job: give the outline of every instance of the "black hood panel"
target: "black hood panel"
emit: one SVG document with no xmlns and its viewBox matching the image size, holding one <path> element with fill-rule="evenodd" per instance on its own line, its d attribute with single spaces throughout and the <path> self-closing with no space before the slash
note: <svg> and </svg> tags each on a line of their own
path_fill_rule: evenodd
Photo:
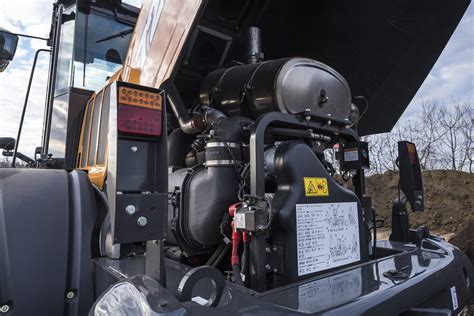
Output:
<svg viewBox="0 0 474 316">
<path fill-rule="evenodd" d="M 404 111 L 429 73 L 457 26 L 469 4 L 468 0 L 410 0 L 382 1 L 378 0 L 356 1 L 302 1 L 292 0 L 290 1 L 269 1 L 257 24 L 262 29 L 262 47 L 266 59 L 274 59 L 290 56 L 300 56 L 309 57 L 327 64 L 335 69 L 345 77 L 351 88 L 353 96 L 363 95 L 368 99 L 369 108 L 360 122 L 358 130 L 361 135 L 378 133 L 390 131 Z M 363 104 L 359 107 L 363 110 Z"/>
<path fill-rule="evenodd" d="M 194 104 L 199 93 L 199 85 L 206 74 L 215 69 L 235 65 L 235 61 L 242 61 L 242 41 L 246 27 L 257 26 L 261 29 L 262 45 L 265 61 L 290 57 L 311 58 L 324 63 L 336 70 L 348 81 L 353 96 L 363 96 L 367 98 L 369 106 L 358 127 L 359 133 L 365 135 L 390 131 L 404 111 L 429 73 L 456 28 L 469 4 L 468 0 L 255 0 L 207 0 L 196 21 L 196 26 L 186 45 L 186 51 L 178 64 L 175 82 L 187 104 Z M 363 113 L 365 105 L 358 100 L 358 105 Z"/>
</svg>

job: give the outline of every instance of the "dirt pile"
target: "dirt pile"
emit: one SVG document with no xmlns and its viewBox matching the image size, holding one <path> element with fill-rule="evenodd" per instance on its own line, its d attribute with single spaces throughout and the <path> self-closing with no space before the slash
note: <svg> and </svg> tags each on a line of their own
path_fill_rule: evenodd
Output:
<svg viewBox="0 0 474 316">
<path fill-rule="evenodd" d="M 441 233 L 456 233 L 460 231 L 469 223 L 474 221 L 474 174 L 456 171 L 445 170 L 423 171 L 423 183 L 425 198 L 425 212 L 419 213 L 409 212 L 410 224 L 414 229 L 421 225 L 427 226 L 431 231 L 435 231 Z M 398 172 L 388 172 L 381 175 L 376 175 L 368 177 L 366 181 L 367 187 L 367 193 L 373 197 L 373 204 L 377 211 L 379 218 L 385 220 L 385 227 L 390 228 L 392 204 L 397 195 L 398 185 Z"/>
<path fill-rule="evenodd" d="M 457 246 L 466 253 L 474 265 L 474 174 L 456 171 L 445 170 L 423 171 L 423 183 L 425 198 L 425 212 L 417 213 L 409 212 L 410 226 L 415 228 L 421 225 L 427 226 L 431 232 L 447 236 L 455 236 L 449 241 Z M 373 205 L 377 210 L 378 218 L 385 220 L 384 228 L 391 228 L 391 217 L 392 201 L 397 197 L 398 181 L 398 172 L 386 172 L 388 173 L 368 177 L 366 181 L 367 191 L 373 198 Z"/>
</svg>

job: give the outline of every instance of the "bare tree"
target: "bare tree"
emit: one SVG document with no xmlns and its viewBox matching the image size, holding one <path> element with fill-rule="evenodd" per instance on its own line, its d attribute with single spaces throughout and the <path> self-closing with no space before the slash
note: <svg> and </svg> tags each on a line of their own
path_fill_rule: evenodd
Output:
<svg viewBox="0 0 474 316">
<path fill-rule="evenodd" d="M 422 102 L 422 112 L 416 117 L 397 123 L 390 133 L 371 135 L 367 137 L 369 144 L 372 173 L 382 173 L 388 170 L 396 169 L 395 162 L 397 155 L 397 141 L 406 140 L 416 143 L 422 170 L 443 169 L 463 170 L 473 173 L 474 166 L 473 129 L 474 111 L 470 103 L 461 104 L 453 102 L 448 106 L 436 100 Z"/>
<path fill-rule="evenodd" d="M 429 102 L 425 101 L 422 102 L 422 114 L 416 119 L 414 124 L 410 124 L 409 129 L 413 141 L 417 146 L 420 162 L 422 170 L 426 170 L 434 168 L 436 164 L 436 158 L 438 146 L 440 138 L 444 136 L 444 132 L 441 128 L 441 118 L 440 120 L 441 113 L 438 109 L 440 106 L 438 100 L 433 100 Z"/>
<path fill-rule="evenodd" d="M 470 118 L 468 118 L 470 110 L 470 104 L 460 104 L 453 101 L 450 108 L 445 106 L 440 108 L 440 124 L 443 131 L 443 136 L 440 138 L 441 144 L 440 148 L 442 155 L 440 160 L 445 169 L 458 170 L 463 170 L 467 159 L 465 144 L 466 140 L 463 132 L 471 123 Z"/>
<path fill-rule="evenodd" d="M 464 123 L 461 130 L 464 140 L 463 142 L 464 158 L 467 165 L 467 170 L 471 173 L 473 172 L 474 148 L 473 138 L 474 134 L 474 110 L 469 104 L 465 108 L 464 119 Z"/>
</svg>

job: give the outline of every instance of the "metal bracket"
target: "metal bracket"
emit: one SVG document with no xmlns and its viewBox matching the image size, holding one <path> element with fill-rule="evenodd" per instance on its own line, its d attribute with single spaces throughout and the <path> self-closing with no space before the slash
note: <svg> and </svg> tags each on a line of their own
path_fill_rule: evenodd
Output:
<svg viewBox="0 0 474 316">
<path fill-rule="evenodd" d="M 162 285 L 166 288 L 166 276 L 165 272 L 164 251 L 164 240 L 154 240 L 152 241 L 147 241 L 146 251 L 145 274 L 151 277 L 156 280 Z"/>
</svg>

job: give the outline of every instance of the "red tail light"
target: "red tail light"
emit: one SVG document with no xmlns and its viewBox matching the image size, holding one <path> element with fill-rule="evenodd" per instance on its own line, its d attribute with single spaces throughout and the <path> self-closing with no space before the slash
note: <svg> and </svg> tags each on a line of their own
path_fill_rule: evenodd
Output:
<svg viewBox="0 0 474 316">
<path fill-rule="evenodd" d="M 140 90 L 140 89 L 124 86 L 118 87 L 118 130 L 121 132 L 130 133 L 139 135 L 156 136 L 160 136 L 162 127 L 162 97 L 159 93 Z"/>
<path fill-rule="evenodd" d="M 142 135 L 157 136 L 161 136 L 162 123 L 162 111 L 153 109 L 134 106 L 120 105 L 118 111 L 118 131 L 123 132 L 137 134 Z"/>
<path fill-rule="evenodd" d="M 412 165 L 416 165 L 418 160 L 417 157 L 417 153 L 415 145 L 410 143 L 407 143 L 408 154 L 409 154 L 410 161 Z"/>
</svg>

